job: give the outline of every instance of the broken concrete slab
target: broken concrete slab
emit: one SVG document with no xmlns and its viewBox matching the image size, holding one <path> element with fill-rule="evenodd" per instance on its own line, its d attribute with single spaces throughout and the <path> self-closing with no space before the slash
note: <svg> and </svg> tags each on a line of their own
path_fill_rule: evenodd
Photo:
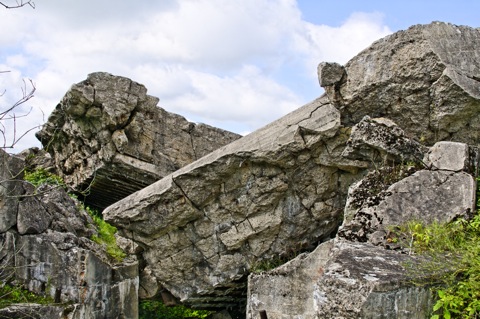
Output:
<svg viewBox="0 0 480 319">
<path fill-rule="evenodd" d="M 438 171 L 421 170 L 395 183 L 380 193 L 369 193 L 370 185 L 364 183 L 365 180 L 360 181 L 351 186 L 345 209 L 345 219 L 339 231 L 339 236 L 350 240 L 363 242 L 371 239 L 370 237 L 380 231 L 386 234 L 389 227 L 402 224 L 413 220 L 429 224 L 433 222 L 448 222 L 460 217 L 468 218 L 475 209 L 475 197 L 476 183 L 472 176 L 464 172 Z"/>
<path fill-rule="evenodd" d="M 334 239 L 321 244 L 311 254 L 303 254 L 283 265 L 270 271 L 250 275 L 248 289 L 247 319 L 289 319 L 334 318 L 382 318 L 423 319 L 427 317 L 433 304 L 433 297 L 428 286 L 412 286 L 410 281 L 415 277 L 405 265 L 418 263 L 417 257 L 386 250 L 367 243 L 356 243 Z"/>
<path fill-rule="evenodd" d="M 448 222 L 460 217 L 468 218 L 475 210 L 475 202 L 476 182 L 474 177 L 465 171 L 472 171 L 471 167 L 470 152 L 468 145 L 456 142 L 438 142 L 425 153 L 425 165 L 432 168 L 419 170 L 402 163 L 394 168 L 383 168 L 379 171 L 370 172 L 361 180 L 350 186 L 344 213 L 344 221 L 339 231 L 339 236 L 354 241 L 369 241 L 381 244 L 385 238 L 389 228 L 413 220 L 429 224 L 433 222 Z M 347 146 L 344 153 L 351 147 Z"/>
<path fill-rule="evenodd" d="M 372 118 L 365 116 L 360 122 L 352 127 L 351 133 L 345 149 L 342 155 L 347 158 L 357 159 L 361 159 L 372 162 L 377 161 L 385 163 L 389 162 L 394 163 L 418 162 L 423 159 L 428 149 L 424 146 L 414 140 L 408 138 L 403 130 L 391 120 L 386 118 Z"/>
<path fill-rule="evenodd" d="M 99 72 L 88 75 L 87 79 L 72 86 L 55 109 L 42 129 L 37 135 L 45 150 L 51 154 L 57 168 L 57 172 L 73 190 L 86 194 L 86 203 L 101 209 L 158 180 L 183 166 L 240 137 L 239 135 L 203 124 L 190 123 L 183 117 L 166 111 L 158 106 L 158 98 L 147 95 L 147 90 L 143 85 L 124 77 Z"/>
<path fill-rule="evenodd" d="M 321 97 L 273 123 L 206 156 L 182 168 L 152 185 L 108 207 L 104 212 L 104 219 L 118 227 L 122 236 L 133 239 L 144 249 L 143 257 L 147 266 L 145 270 L 160 284 L 174 295 L 187 303 L 209 301 L 212 305 L 229 291 L 242 286 L 251 266 L 259 260 L 286 253 L 291 249 L 306 249 L 335 233 L 340 218 L 347 187 L 363 168 L 358 162 L 340 157 L 349 134 L 340 126 L 340 113 Z M 153 293 L 150 281 L 149 295 Z"/>
<path fill-rule="evenodd" d="M 416 25 L 407 30 L 398 32 L 377 41 L 348 62 L 345 66 L 345 74 L 341 82 L 333 86 L 324 86 L 332 104 L 339 108 L 342 114 L 342 123 L 349 126 L 357 123 L 366 115 L 373 117 L 386 117 L 398 124 L 407 134 L 429 145 L 441 140 L 448 140 L 467 143 L 478 146 L 480 142 L 480 94 L 479 88 L 480 60 L 480 30 L 465 26 L 460 26 L 439 22 L 435 22 L 427 25 Z"/>
</svg>

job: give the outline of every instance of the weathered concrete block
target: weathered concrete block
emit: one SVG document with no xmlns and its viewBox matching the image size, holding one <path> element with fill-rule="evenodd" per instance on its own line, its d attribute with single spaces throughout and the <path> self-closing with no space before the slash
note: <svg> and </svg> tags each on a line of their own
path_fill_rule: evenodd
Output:
<svg viewBox="0 0 480 319">
<path fill-rule="evenodd" d="M 353 243 L 340 240 L 331 240 L 318 246 L 316 250 L 307 255 L 301 255 L 289 262 L 273 270 L 259 274 L 249 275 L 247 314 L 247 319 L 261 319 L 266 317 L 274 319 L 353 318 L 361 318 L 365 319 L 382 318 L 423 319 L 427 318 L 433 303 L 433 297 L 428 287 L 412 286 L 409 282 L 413 277 L 403 265 L 409 263 L 417 263 L 415 257 L 376 247 L 366 243 Z"/>
<path fill-rule="evenodd" d="M 15 279 L 26 286 L 30 291 L 51 296 L 57 302 L 72 302 L 78 304 L 74 311 L 78 314 L 72 317 L 81 319 L 92 318 L 119 318 L 123 316 L 127 318 L 136 318 L 138 314 L 138 266 L 136 262 L 115 266 L 100 258 L 100 249 L 85 239 L 79 238 L 70 233 L 48 232 L 41 234 L 20 236 L 14 234 L 15 250 Z M 11 244 L 3 248 L 8 249 Z"/>
<path fill-rule="evenodd" d="M 36 189 L 20 178 L 23 170 L 22 160 L 4 153 L 0 150 L 1 159 L 5 165 L 0 166 L 0 172 L 5 179 L 1 183 L 8 192 L 6 198 L 12 200 L 13 205 L 5 205 L 1 207 L 6 216 L 13 216 L 9 229 L 0 233 L 0 281 L 5 282 L 14 282 L 22 285 L 31 291 L 52 297 L 56 303 L 73 303 L 72 307 L 41 307 L 34 305 L 18 305 L 2 310 L 1 314 L 8 318 L 17 318 L 20 311 L 32 318 L 63 318 L 80 319 L 111 318 L 138 318 L 138 264 L 135 258 L 131 257 L 121 262 L 114 261 L 106 252 L 105 248 L 88 239 L 97 232 L 92 219 L 86 211 L 78 207 L 79 203 L 70 198 L 63 188 L 44 185 Z"/>
<path fill-rule="evenodd" d="M 155 292 L 150 290 L 155 286 L 150 279 L 154 276 L 161 285 L 183 301 L 197 304 L 209 301 L 211 305 L 223 300 L 226 290 L 231 295 L 241 295 L 245 279 L 251 266 L 258 261 L 275 255 L 288 253 L 293 247 L 300 250 L 313 246 L 320 240 L 334 233 L 339 223 L 347 186 L 361 168 L 358 161 L 348 160 L 340 156 L 348 136 L 340 126 L 340 113 L 323 99 L 318 99 L 285 117 L 190 164 L 150 186 L 108 207 L 104 212 L 105 219 L 118 227 L 121 235 L 132 239 L 145 249 L 143 255 L 149 275 L 142 278 L 149 278 L 147 296 Z"/>
<path fill-rule="evenodd" d="M 322 62 L 318 66 L 318 70 L 317 68 L 319 83 L 321 87 L 324 87 L 334 85 L 340 82 L 345 73 L 345 70 L 343 66 L 337 63 Z"/>
<path fill-rule="evenodd" d="M 330 99 L 342 112 L 342 124 L 351 126 L 357 123 L 366 115 L 373 117 L 387 117 L 400 126 L 408 135 L 431 145 L 440 140 L 449 140 L 476 145 L 480 145 L 480 95 L 478 74 L 480 74 L 480 29 L 437 22 L 426 25 L 416 25 L 407 30 L 398 32 L 377 41 L 349 61 L 345 66 L 346 80 L 341 83 L 335 91 L 327 91 Z"/>
<path fill-rule="evenodd" d="M 426 164 L 430 166 L 431 165 L 433 169 L 454 171 L 458 171 L 469 170 L 470 168 L 469 148 L 467 144 L 455 142 L 446 141 L 438 142 L 433 146 L 432 146 L 428 152 Z"/>
<path fill-rule="evenodd" d="M 19 199 L 19 196 L 23 194 L 24 190 L 22 182 L 23 176 L 23 169 L 24 163 L 22 159 L 15 156 L 11 156 L 0 148 L 0 234 L 6 231 L 16 224 Z"/>
<path fill-rule="evenodd" d="M 395 183 L 379 194 L 372 194 L 364 187 L 369 188 L 369 184 L 364 184 L 360 181 L 352 186 L 349 191 L 349 195 L 345 209 L 345 220 L 339 231 L 339 236 L 352 240 L 366 241 L 377 231 L 386 231 L 387 226 L 399 225 L 414 220 L 427 223 L 451 221 L 458 217 L 468 217 L 475 210 L 475 196 L 476 184 L 474 178 L 465 172 L 435 171 L 422 170 Z"/>
<path fill-rule="evenodd" d="M 17 228 L 18 232 L 22 235 L 27 234 L 39 234 L 47 230 L 53 220 L 53 216 L 42 206 L 37 198 L 33 197 L 27 197 L 19 201 L 17 219 Z"/>
<path fill-rule="evenodd" d="M 88 75 L 86 80 L 72 86 L 50 116 L 47 122 L 37 136 L 47 151 L 52 154 L 58 173 L 71 188 L 87 193 L 86 202 L 101 209 L 152 183 L 220 147 L 238 139 L 240 135 L 202 124 L 189 123 L 185 118 L 157 107 L 158 98 L 147 95 L 147 89 L 142 85 L 124 77 L 99 72 Z"/>
<path fill-rule="evenodd" d="M 391 161 L 399 163 L 410 161 L 421 161 L 427 151 L 426 147 L 407 137 L 402 129 L 392 121 L 386 118 L 372 118 L 365 116 L 360 122 L 352 127 L 351 133 L 345 149 L 342 154 L 345 158 L 360 159 L 371 161 Z"/>
</svg>

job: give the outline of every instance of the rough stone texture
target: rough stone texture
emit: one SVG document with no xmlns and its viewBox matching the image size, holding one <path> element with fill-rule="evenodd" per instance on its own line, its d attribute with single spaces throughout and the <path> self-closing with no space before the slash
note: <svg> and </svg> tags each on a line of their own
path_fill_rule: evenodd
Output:
<svg viewBox="0 0 480 319">
<path fill-rule="evenodd" d="M 40 149 L 36 147 L 32 147 L 21 152 L 15 155 L 25 161 L 25 167 L 30 170 L 33 170 L 41 168 L 42 169 L 49 172 L 54 173 L 57 171 L 54 165 L 53 159 L 50 153 L 49 153 L 43 149 Z"/>
<path fill-rule="evenodd" d="M 54 217 L 40 204 L 38 199 L 34 197 L 26 197 L 20 201 L 18 205 L 17 224 L 17 228 L 18 232 L 22 235 L 27 234 L 39 234 L 47 230 Z"/>
<path fill-rule="evenodd" d="M 119 227 L 122 236 L 134 240 L 143 250 L 142 257 L 146 265 L 140 277 L 145 286 L 142 296 L 152 296 L 161 289 L 166 289 L 183 301 L 197 305 L 209 301 L 229 307 L 225 294 L 233 299 L 253 263 L 278 255 L 287 254 L 289 250 L 303 251 L 334 234 L 340 217 L 339 208 L 344 207 L 346 188 L 358 180 L 371 165 L 385 164 L 384 158 L 398 162 L 422 160 L 426 151 L 419 143 L 433 144 L 438 138 L 479 144 L 480 138 L 480 94 L 478 90 L 479 56 L 479 30 L 439 23 L 423 26 L 416 26 L 378 41 L 342 67 L 331 62 L 319 65 L 319 80 L 326 90 L 325 95 L 277 121 L 190 164 L 150 186 L 108 207 L 104 213 L 107 220 Z M 435 191 L 424 191 L 425 196 L 436 196 L 439 191 L 456 188 L 460 182 L 464 189 L 453 190 L 454 203 L 442 198 L 450 218 L 457 214 L 466 214 L 471 207 L 467 197 L 461 198 L 459 192 L 471 190 L 471 177 L 465 173 L 438 171 L 420 173 L 388 189 L 394 181 L 387 182 L 382 196 L 373 198 L 368 205 L 381 209 L 373 214 L 383 214 L 377 224 L 392 222 L 412 216 L 424 205 L 414 209 L 407 205 L 409 201 L 420 202 L 411 191 L 412 187 L 419 189 L 433 183 Z M 398 201 L 395 213 L 384 212 L 382 204 Z M 409 167 L 399 175 L 412 175 Z M 373 225 L 362 238 L 370 234 Z"/>
<path fill-rule="evenodd" d="M 236 293 L 243 294 L 243 281 L 253 263 L 280 254 L 285 254 L 293 249 L 298 251 L 314 247 L 320 241 L 334 234 L 340 220 L 347 187 L 367 163 L 345 159 L 340 156 L 347 138 L 346 130 L 340 127 L 340 113 L 323 99 L 318 99 L 285 117 L 190 164 L 150 186 L 108 207 L 104 212 L 105 219 L 118 227 L 122 236 L 135 240 L 144 250 L 143 257 L 147 265 L 141 277 L 149 288 L 143 293 L 150 295 L 155 293 L 153 277 L 165 288 L 181 300 L 198 306 L 207 301 L 223 306 L 229 306 L 225 294 L 233 301 Z"/>
<path fill-rule="evenodd" d="M 299 315 L 304 316 L 300 318 L 313 318 L 315 313 L 313 296 L 314 288 L 314 284 L 323 274 L 323 270 L 330 257 L 330 252 L 333 246 L 333 241 L 329 241 L 320 245 L 311 254 L 303 254 L 272 271 L 255 274 L 250 275 L 248 281 L 248 295 L 247 318 L 261 318 L 260 312 L 264 311 L 268 318 L 292 318 Z"/>
<path fill-rule="evenodd" d="M 419 257 L 377 246 L 385 240 L 387 226 L 397 225 L 413 219 L 428 223 L 434 221 L 450 221 L 460 217 L 470 217 L 475 205 L 475 180 L 469 173 L 478 172 L 480 133 L 480 46 L 480 30 L 441 23 L 433 23 L 399 32 L 378 41 L 347 63 L 342 74 L 341 68 L 327 64 L 319 65 L 319 80 L 330 103 L 339 109 L 343 126 L 352 126 L 350 138 L 342 155 L 353 160 L 365 160 L 375 163 L 375 170 L 350 186 L 345 209 L 345 219 L 336 239 L 320 244 L 314 252 L 303 255 L 271 271 L 249 276 L 247 319 L 374 318 L 428 318 L 433 301 L 428 287 L 414 286 L 409 282 L 411 274 L 403 265 L 419 262 Z M 450 142 L 437 144 L 428 152 L 418 142 L 430 145 L 441 139 L 470 143 L 472 147 Z M 390 159 L 397 163 L 389 167 Z M 426 164 L 421 163 L 425 154 Z"/>
<path fill-rule="evenodd" d="M 475 182 L 473 176 L 457 169 L 465 165 L 464 153 L 453 156 L 458 162 L 449 157 L 432 155 L 439 167 L 451 167 L 454 171 L 440 170 L 420 170 L 404 178 L 401 173 L 398 177 L 399 181 L 395 182 L 382 194 L 377 194 L 372 177 L 380 178 L 383 173 L 373 172 L 350 187 L 345 211 L 344 222 L 339 231 L 336 239 L 321 244 L 311 253 L 302 255 L 271 271 L 250 275 L 248 285 L 247 319 L 294 319 L 333 318 L 416 318 L 420 319 L 429 318 L 434 299 L 428 286 L 412 285 L 412 280 L 433 284 L 428 271 L 414 271 L 422 261 L 422 257 L 374 246 L 382 244 L 386 247 L 387 228 L 412 220 L 430 223 L 434 221 L 447 222 L 460 217 L 469 217 L 475 207 Z M 451 148 L 451 144 L 439 143 L 430 150 L 429 155 L 435 154 L 444 147 Z M 454 148 L 465 150 L 465 146 L 457 143 Z"/>
<path fill-rule="evenodd" d="M 402 264 L 418 262 L 415 257 L 379 248 L 367 243 L 353 243 L 336 239 L 320 244 L 315 251 L 307 255 L 303 255 L 271 271 L 249 276 L 247 319 L 263 319 L 259 313 L 263 312 L 271 319 L 353 318 L 372 319 L 427 319 L 433 303 L 429 287 L 413 286 L 409 281 L 412 277 Z"/>
<path fill-rule="evenodd" d="M 348 158 L 370 160 L 399 162 L 416 161 L 421 161 L 425 155 L 427 148 L 405 136 L 404 132 L 400 127 L 390 120 L 385 118 L 378 118 L 372 119 L 366 115 L 360 122 L 352 127 L 351 133 L 345 149 L 342 155 Z"/>
<path fill-rule="evenodd" d="M 5 308 L 0 309 L 0 318 L 5 319 L 17 319 L 21 318 L 36 319 L 73 319 L 75 318 L 69 315 L 69 310 L 66 310 L 64 306 L 48 306 L 36 304 L 16 304 Z"/>
<path fill-rule="evenodd" d="M 0 234 L 2 266 L 8 265 L 7 269 L 14 270 L 9 279 L 22 284 L 34 293 L 50 295 L 57 303 L 74 303 L 73 318 L 85 319 L 90 318 L 136 318 L 138 314 L 138 271 L 136 262 L 112 266 L 100 247 L 85 238 L 75 236 L 71 233 L 65 233 L 49 231 L 41 234 L 20 236 L 12 231 Z"/>
<path fill-rule="evenodd" d="M 454 171 L 461 171 L 463 170 L 468 171 L 470 168 L 470 151 L 468 145 L 463 143 L 445 141 L 436 143 L 430 150 L 427 157 L 426 163 L 434 169 Z"/>
<path fill-rule="evenodd" d="M 377 41 L 348 62 L 345 66 L 345 74 L 342 81 L 332 86 L 325 86 L 326 92 L 333 104 L 341 110 L 343 125 L 353 125 L 357 123 L 366 115 L 373 117 L 386 117 L 398 124 L 406 133 L 430 145 L 437 141 L 444 140 L 463 142 L 478 146 L 480 142 L 480 46 L 480 30 L 468 27 L 436 22 L 428 25 L 416 25 L 407 30 L 398 32 Z"/>
<path fill-rule="evenodd" d="M 16 224 L 18 207 L 18 197 L 24 193 L 22 183 L 17 181 L 23 179 L 23 160 L 15 156 L 11 156 L 1 149 L 0 150 L 0 232 L 4 232 L 6 231 Z"/>
<path fill-rule="evenodd" d="M 321 244 L 312 254 L 304 254 L 273 272 L 250 276 L 248 315 L 254 318 L 268 314 L 268 318 L 424 318 L 432 302 L 427 288 L 409 286 L 402 262 L 415 261 L 414 257 L 374 246 L 385 237 L 383 226 L 404 222 L 422 212 L 425 221 L 446 220 L 469 214 L 473 204 L 474 181 L 468 173 L 478 169 L 480 152 L 456 152 L 455 163 L 441 163 L 446 157 L 442 150 L 461 146 L 446 144 L 429 152 L 426 163 L 436 169 L 415 172 L 418 168 L 397 164 L 422 159 L 426 151 L 419 143 L 430 145 L 441 139 L 480 145 L 479 30 L 441 23 L 417 26 L 377 41 L 343 67 L 334 63 L 322 63 L 318 70 L 320 84 L 325 87 L 326 94 L 277 121 L 239 140 L 237 135 L 202 125 L 197 125 L 157 107 L 158 99 L 147 95 L 145 87 L 128 79 L 96 72 L 67 92 L 38 136 L 54 163 L 24 153 L 24 160 L 58 172 L 72 188 L 90 191 L 86 202 L 102 208 L 138 190 L 105 210 L 105 218 L 120 228 L 118 243 L 130 253 L 140 256 L 140 274 L 137 278 L 137 263 L 112 264 L 101 248 L 87 239 L 97 230 L 86 227 L 91 223 L 87 214 L 78 211 L 64 193 L 48 190 L 41 196 L 8 202 L 10 194 L 30 195 L 28 187 L 17 188 L 11 182 L 16 160 L 1 154 L 4 165 L 0 207 L 0 261 L 4 266 L 0 276 L 24 283 L 33 291 L 48 293 L 60 301 L 72 300 L 77 306 L 74 318 L 135 317 L 137 294 L 144 298 L 172 294 L 183 301 L 197 306 L 239 309 L 245 300 L 247 274 L 258 262 L 279 256 L 313 250 L 319 243 L 335 235 L 344 209 L 346 218 L 338 239 Z M 383 174 L 384 180 L 377 186 L 375 177 Z M 368 242 L 347 242 L 344 238 Z M 377 171 L 366 174 L 374 166 Z"/>
<path fill-rule="evenodd" d="M 386 227 L 401 224 L 406 221 L 413 220 L 422 221 L 426 223 L 451 221 L 459 217 L 469 217 L 475 211 L 475 198 L 476 184 L 475 180 L 470 174 L 463 172 L 456 172 L 457 168 L 465 168 L 465 156 L 458 154 L 453 159 L 460 161 L 456 163 L 449 157 L 433 155 L 439 167 L 453 167 L 455 171 L 441 170 L 432 171 L 428 170 L 421 170 L 397 182 L 380 192 L 372 189 L 372 180 L 368 177 L 352 185 L 349 190 L 344 216 L 345 220 L 339 232 L 339 236 L 352 240 L 364 241 L 372 239 L 375 243 L 379 242 L 377 236 L 384 237 L 387 231 Z M 438 154 L 438 149 L 443 149 L 444 143 L 436 143 L 429 155 Z M 466 145 L 455 145 L 462 150 L 469 149 Z M 375 183 L 381 183 L 378 179 Z"/>
<path fill-rule="evenodd" d="M 0 231 L 0 279 L 4 282 L 23 285 L 31 291 L 52 297 L 56 303 L 68 303 L 73 305 L 67 309 L 60 307 L 10 307 L 1 313 L 14 318 L 19 311 L 32 311 L 38 318 L 65 318 L 78 319 L 111 318 L 136 318 L 138 314 L 138 263 L 132 256 L 121 263 L 113 261 L 108 255 L 103 247 L 88 239 L 97 232 L 92 219 L 86 211 L 79 208 L 79 203 L 70 198 L 62 188 L 44 185 L 35 189 L 27 183 L 16 179 L 17 174 L 12 174 L 14 166 L 19 173 L 22 169 L 23 160 L 1 153 L 5 164 L 15 163 L 19 165 L 0 165 L 0 176 L 4 176 L 15 187 L 9 195 L 16 194 L 21 196 L 11 197 L 13 205 L 3 205 L 2 216 L 15 216 L 7 229 Z"/>
<path fill-rule="evenodd" d="M 103 208 L 167 175 L 183 166 L 240 137 L 239 135 L 203 124 L 195 124 L 178 115 L 167 112 L 157 106 L 158 98 L 147 95 L 146 87 L 127 78 L 104 73 L 91 73 L 86 80 L 72 86 L 50 116 L 48 121 L 37 135 L 46 150 L 52 154 L 58 173 L 72 189 L 87 191 L 87 203 Z"/>
<path fill-rule="evenodd" d="M 344 67 L 337 63 L 323 62 L 319 64 L 317 72 L 318 72 L 318 77 L 320 86 L 325 87 L 335 85 L 341 81 L 345 73 Z"/>
</svg>

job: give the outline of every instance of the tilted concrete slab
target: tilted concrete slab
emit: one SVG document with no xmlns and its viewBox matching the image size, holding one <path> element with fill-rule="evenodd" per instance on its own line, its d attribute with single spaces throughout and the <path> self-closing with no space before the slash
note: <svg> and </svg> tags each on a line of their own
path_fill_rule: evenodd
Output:
<svg viewBox="0 0 480 319">
<path fill-rule="evenodd" d="M 317 243 L 334 234 L 340 221 L 347 188 L 360 169 L 366 167 L 367 163 L 345 159 L 340 156 L 348 136 L 347 131 L 340 126 L 340 112 L 322 97 L 255 132 L 215 151 L 167 176 L 158 182 L 108 207 L 104 212 L 105 220 L 115 225 L 123 236 L 133 239 L 144 249 L 143 256 L 146 263 L 144 281 L 149 283 L 149 291 L 144 291 L 145 296 L 153 295 L 162 286 L 184 301 L 198 305 L 207 302 L 216 302 L 221 306 L 229 306 L 221 299 L 224 295 L 245 297 L 245 279 L 251 268 L 263 260 L 277 256 L 315 247 Z M 152 276 L 158 284 L 152 287 Z"/>
</svg>

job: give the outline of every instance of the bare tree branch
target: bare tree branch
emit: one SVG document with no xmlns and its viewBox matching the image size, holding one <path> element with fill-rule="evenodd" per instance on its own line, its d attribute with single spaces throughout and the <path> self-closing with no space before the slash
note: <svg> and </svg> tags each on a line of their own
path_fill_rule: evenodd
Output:
<svg viewBox="0 0 480 319">
<path fill-rule="evenodd" d="M 28 116 L 32 109 L 25 113 L 18 115 L 14 112 L 18 107 L 33 98 L 35 93 L 36 89 L 35 85 L 32 80 L 28 80 L 30 87 L 30 89 L 25 80 L 23 80 L 22 97 L 11 106 L 5 110 L 0 111 L 0 139 L 3 139 L 3 146 L 0 146 L 0 148 L 6 149 L 7 148 L 13 148 L 26 134 L 35 129 L 39 128 L 39 125 L 29 129 L 23 133 L 19 134 L 17 132 L 17 119 Z M 13 137 L 11 137 L 11 141 L 7 143 L 7 127 L 5 123 L 8 121 L 13 121 Z M 4 94 L 2 93 L 0 96 Z"/>
<path fill-rule="evenodd" d="M 29 6 L 34 9 L 35 9 L 35 3 L 31 0 L 26 1 L 22 0 L 17 0 L 15 5 L 8 5 L 4 2 L 0 1 L 0 5 L 4 7 L 6 9 L 14 9 L 23 7 L 28 5 Z"/>
</svg>

